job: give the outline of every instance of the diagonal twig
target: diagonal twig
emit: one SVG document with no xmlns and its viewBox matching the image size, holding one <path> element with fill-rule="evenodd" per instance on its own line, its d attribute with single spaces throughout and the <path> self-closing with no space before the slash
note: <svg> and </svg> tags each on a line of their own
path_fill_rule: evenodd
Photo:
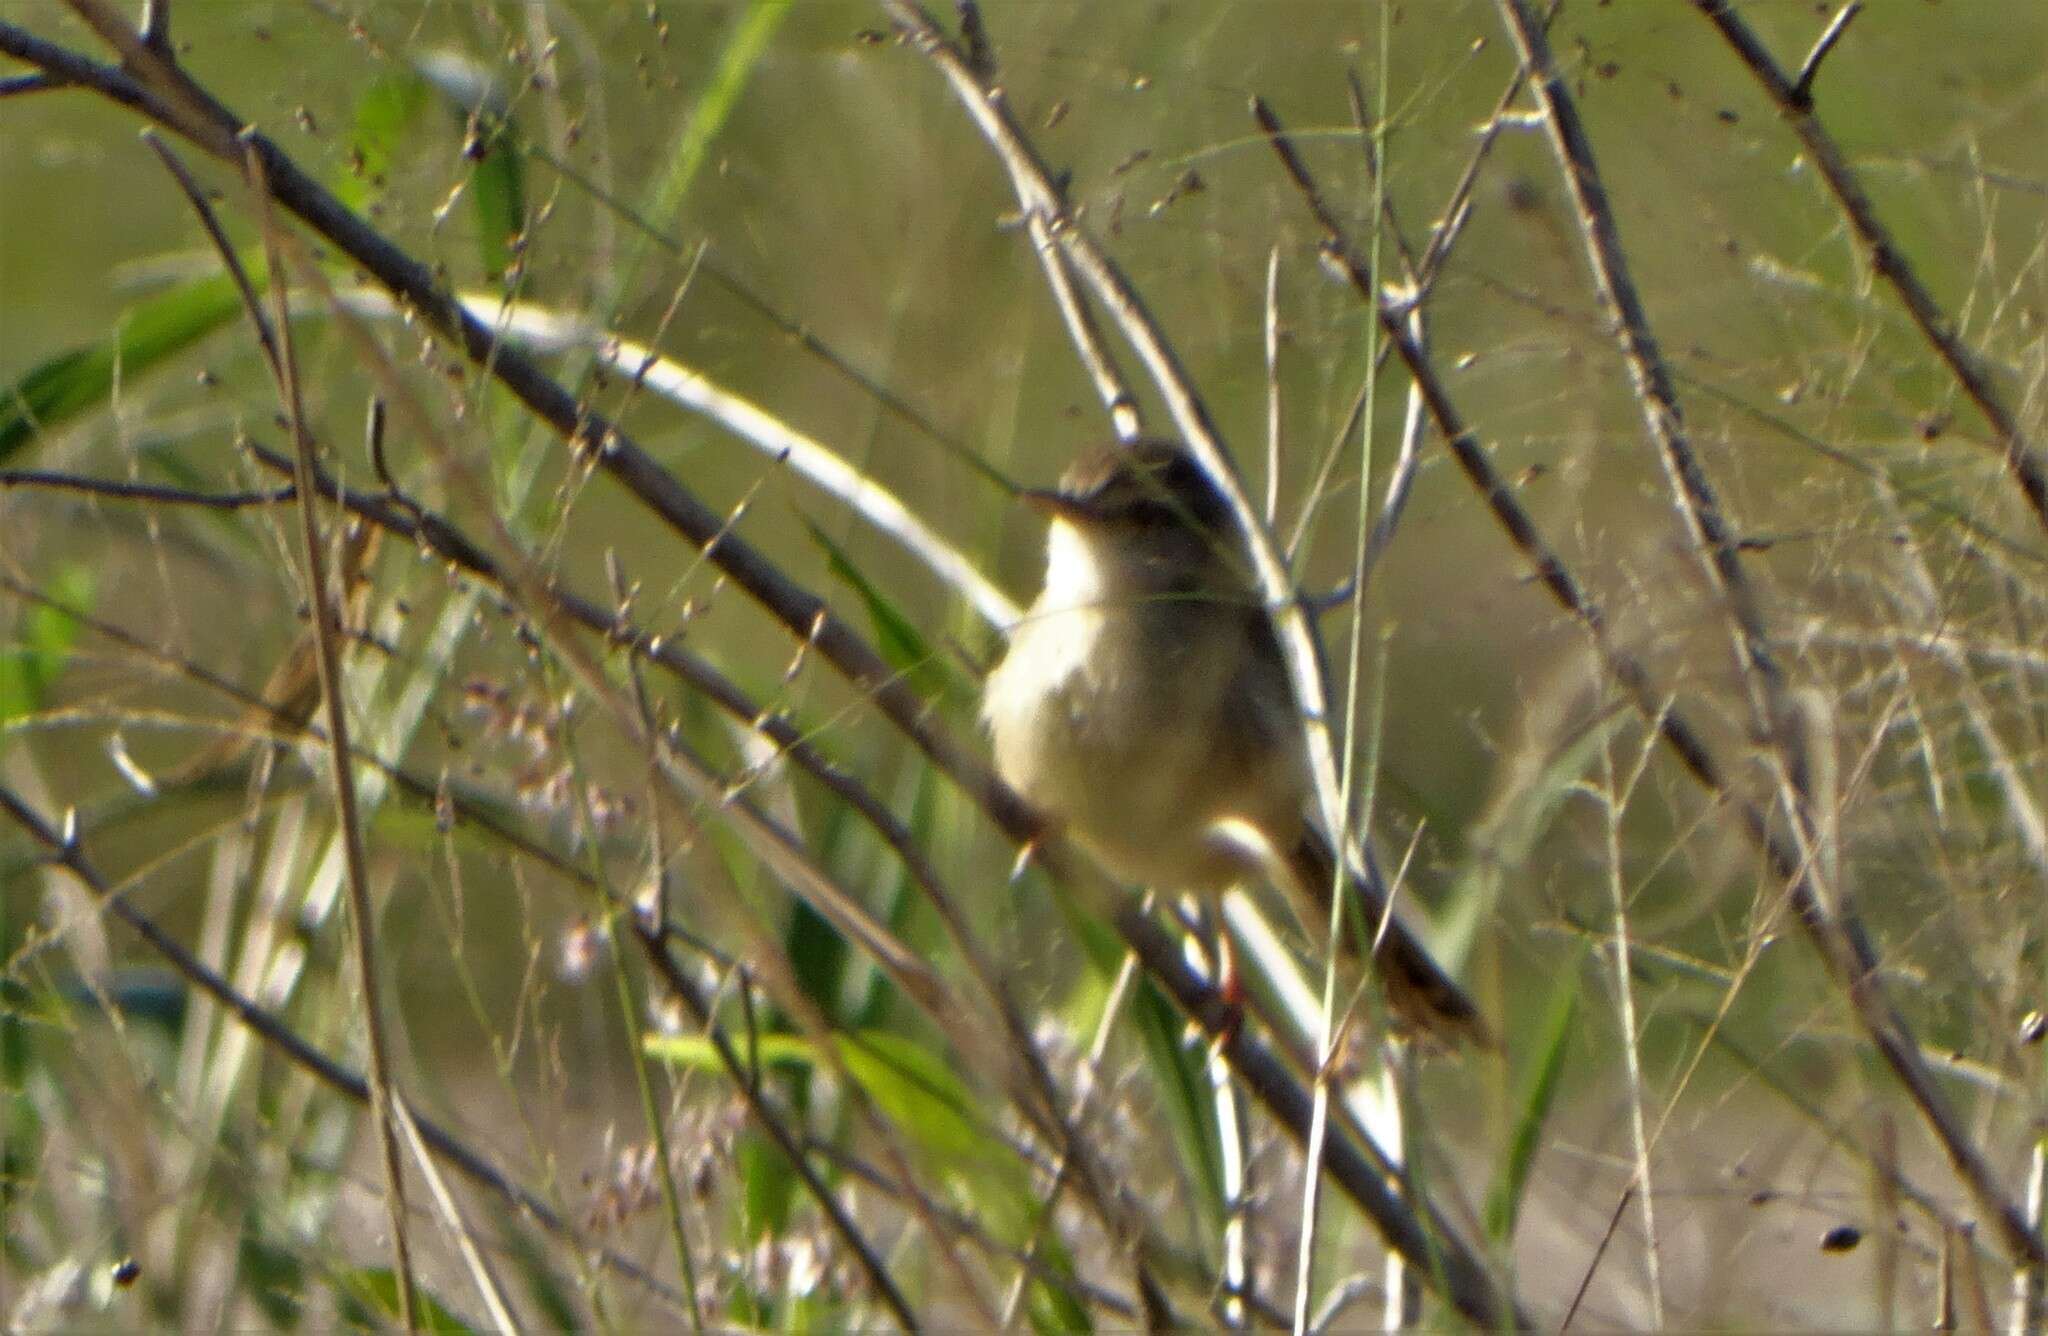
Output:
<svg viewBox="0 0 2048 1336">
<path fill-rule="evenodd" d="M 1808 852 L 1774 828 L 1765 812 L 1736 793 L 1724 767 L 1686 715 L 1668 705 L 1643 663 L 1613 642 L 1604 611 L 1537 527 L 1454 404 L 1422 348 L 1408 335 L 1397 308 L 1379 296 L 1367 271 L 1334 218 L 1318 215 L 1330 231 L 1325 251 L 1340 265 L 1364 300 L 1373 305 L 1395 351 L 1421 389 L 1431 417 L 1457 463 L 1550 596 L 1585 628 L 1618 686 L 1704 789 L 1736 804 L 1746 834 L 1763 850 L 1773 873 L 1789 889 L 1806 883 L 1811 871 Z M 1959 1171 L 1996 1215 L 2001 1235 L 2017 1256 L 2042 1257 L 2042 1246 L 1997 1186 L 1996 1179 L 1956 1122 L 1910 1037 L 1885 1006 L 1860 1007 L 1879 1050 L 1933 1126 Z M 1841 940 L 1828 933 L 1821 937 L 1824 959 L 1851 988 L 1852 1000 L 1872 975 L 1855 960 L 1876 958 L 1861 934 L 1845 923 Z M 1274 148 L 1313 206 L 1320 199 L 1304 166 L 1281 130 L 1274 131 Z"/>
</svg>

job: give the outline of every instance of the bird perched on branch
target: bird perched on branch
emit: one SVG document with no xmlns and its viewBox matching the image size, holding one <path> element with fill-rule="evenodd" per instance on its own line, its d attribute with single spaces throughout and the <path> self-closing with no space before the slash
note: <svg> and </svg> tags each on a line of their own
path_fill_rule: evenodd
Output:
<svg viewBox="0 0 2048 1336">
<path fill-rule="evenodd" d="M 1249 563 L 1245 540 L 1225 497 L 1193 456 L 1173 442 L 1143 441 L 1094 452 L 1073 465 L 1056 489 L 1027 491 L 1024 498 L 1049 516 L 1046 576 L 1041 594 L 1011 633 L 1007 653 L 987 681 L 983 706 L 999 774 L 1124 879 L 1163 890 L 1217 893 L 1264 872 L 1281 885 L 1312 935 L 1328 920 L 1329 898 L 1340 882 L 1331 840 L 1308 818 L 1312 781 L 1295 693 Z M 1472 1001 L 1396 919 L 1379 938 L 1373 961 L 1397 1021 L 1432 1038 L 1486 1041 L 1487 1032 Z M 1344 877 L 1369 939 L 1386 918 L 1385 894 L 1362 869 L 1349 868 Z"/>
</svg>

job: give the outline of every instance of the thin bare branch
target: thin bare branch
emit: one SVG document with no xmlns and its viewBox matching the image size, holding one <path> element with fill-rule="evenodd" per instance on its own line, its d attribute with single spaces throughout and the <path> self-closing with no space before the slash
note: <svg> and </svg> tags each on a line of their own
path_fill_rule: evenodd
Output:
<svg viewBox="0 0 2048 1336">
<path fill-rule="evenodd" d="M 1282 408 L 1278 367 L 1280 335 L 1278 284 L 1280 264 L 1280 248 L 1276 243 L 1269 251 L 1266 276 L 1265 295 L 1264 344 L 1267 404 L 1266 435 L 1266 482 L 1263 517 L 1269 527 L 1277 525 L 1281 453 Z M 1290 544 L 1289 559 L 1294 556 Z"/>
<path fill-rule="evenodd" d="M 1119 440 L 1130 442 L 1143 435 L 1144 427 L 1138 404 L 1113 353 L 1103 341 L 1093 311 L 1076 290 L 1071 265 L 1053 239 L 1046 213 L 1033 210 L 1026 214 L 1027 228 L 1072 344 L 1094 384 Z"/>
<path fill-rule="evenodd" d="M 1861 0 L 1853 0 L 1840 9 L 1816 41 L 1802 65 L 1793 86 L 1792 93 L 1796 104 L 1810 109 L 1812 103 L 1812 89 L 1822 64 L 1862 9 Z"/>
<path fill-rule="evenodd" d="M 46 73 L 37 72 L 29 74 L 0 79 L 0 99 L 53 90 L 68 86 L 68 81 Z"/>
<path fill-rule="evenodd" d="M 45 470 L 0 470 L 0 488 L 29 487 L 76 493 L 102 499 L 225 510 L 280 504 L 295 499 L 296 489 L 289 485 L 267 490 L 224 493 L 202 493 L 166 484 L 150 484 L 90 477 Z"/>
<path fill-rule="evenodd" d="M 454 1238 L 460 1255 L 495 1330 L 516 1334 L 522 1329 L 514 1319 L 503 1294 L 503 1287 L 486 1257 L 473 1228 L 439 1172 L 415 1118 L 402 1099 L 393 1104 L 394 1115 L 413 1155 L 414 1160 L 447 1230 Z"/>
<path fill-rule="evenodd" d="M 167 59 L 171 58 L 170 18 L 171 0 L 144 0 L 143 14 L 138 34 L 141 41 L 146 47 Z"/>
</svg>

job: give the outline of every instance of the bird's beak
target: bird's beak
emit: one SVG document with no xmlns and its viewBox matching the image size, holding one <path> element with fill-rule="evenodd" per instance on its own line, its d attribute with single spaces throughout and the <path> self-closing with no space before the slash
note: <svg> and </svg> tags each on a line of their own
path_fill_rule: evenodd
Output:
<svg viewBox="0 0 2048 1336">
<path fill-rule="evenodd" d="M 1056 489 L 1025 488 L 1018 491 L 1018 498 L 1026 505 L 1049 516 L 1073 519 L 1086 519 L 1092 512 L 1084 499 Z"/>
</svg>

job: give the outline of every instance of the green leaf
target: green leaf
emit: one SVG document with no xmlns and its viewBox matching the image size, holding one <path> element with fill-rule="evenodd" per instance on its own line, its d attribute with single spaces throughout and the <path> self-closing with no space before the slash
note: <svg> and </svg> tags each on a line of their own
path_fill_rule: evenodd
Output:
<svg viewBox="0 0 2048 1336">
<path fill-rule="evenodd" d="M 425 80 L 409 70 L 390 70 L 374 78 L 357 102 L 351 136 L 351 171 L 332 183 L 335 193 L 352 210 L 360 212 L 385 189 L 407 137 L 430 102 L 430 90 Z"/>
<path fill-rule="evenodd" d="M 955 1070 L 937 1054 L 906 1037 L 880 1030 L 834 1036 L 834 1050 L 849 1074 L 888 1118 L 916 1133 L 918 1148 L 950 1167 L 977 1166 L 993 1153 L 1006 1161 L 1012 1158 L 985 1133 L 970 1095 Z M 704 1070 L 722 1070 L 708 1039 L 694 1035 L 649 1035 L 642 1041 L 646 1052 L 664 1062 Z M 816 1050 L 807 1038 L 790 1032 L 760 1035 L 755 1045 L 762 1066 L 815 1066 Z"/>
<path fill-rule="evenodd" d="M 1023 1170 L 1010 1150 L 990 1131 L 967 1086 L 941 1053 L 900 1034 L 869 1031 L 837 1039 L 841 1061 L 890 1121 L 916 1138 L 917 1147 L 949 1168 L 971 1194 L 988 1229 L 1003 1241 L 1017 1247 L 1039 1233 L 1042 1260 L 1062 1273 L 1072 1275 L 1071 1261 L 1052 1230 L 1038 1230 L 1042 1209 Z M 1032 1284 L 1027 1311 L 1039 1331 L 1086 1330 L 1089 1325 L 1086 1312 L 1068 1291 L 1041 1283 Z"/>
<path fill-rule="evenodd" d="M 278 1329 L 287 1331 L 296 1328 L 302 1319 L 305 1300 L 305 1266 L 297 1255 L 267 1240 L 263 1222 L 252 1212 L 245 1217 L 238 1246 L 238 1264 L 242 1292 L 251 1297 L 267 1319 Z"/>
<path fill-rule="evenodd" d="M 791 0 L 757 0 L 747 11 L 725 43 L 716 68 L 696 97 L 695 105 L 669 159 L 667 171 L 658 182 L 644 212 L 664 226 L 684 200 L 711 147 L 730 120 L 740 96 L 767 49 L 771 37 L 792 8 Z"/>
<path fill-rule="evenodd" d="M 955 1170 L 977 1169 L 993 1161 L 1014 1163 L 1012 1157 L 989 1136 L 968 1089 L 955 1070 L 939 1053 L 907 1037 L 877 1030 L 836 1037 L 839 1056 L 848 1071 L 882 1112 L 898 1126 L 915 1135 L 919 1149 Z"/>
<path fill-rule="evenodd" d="M 390 1268 L 357 1268 L 341 1272 L 337 1277 L 340 1288 L 339 1307 L 344 1320 L 353 1326 L 385 1329 L 398 1325 L 398 1291 L 395 1275 Z M 441 1336 L 467 1336 L 475 1330 L 429 1293 L 416 1285 L 414 1314 L 416 1330 Z M 377 1305 L 374 1314 L 368 1304 Z"/>
<path fill-rule="evenodd" d="M 739 1138 L 736 1148 L 736 1163 L 742 1186 L 743 1216 L 743 1245 L 750 1246 L 768 1237 L 778 1237 L 786 1233 L 797 1201 L 797 1178 L 788 1158 L 761 1133 L 750 1128 Z"/>
<path fill-rule="evenodd" d="M 0 727 L 40 711 L 47 702 L 50 691 L 66 662 L 79 630 L 78 622 L 59 609 L 40 603 L 29 605 L 21 618 L 16 645 L 0 648 Z M 94 579 L 91 569 L 79 562 L 68 562 L 59 567 L 48 592 L 63 605 L 85 614 L 94 606 Z"/>
<path fill-rule="evenodd" d="M 994 1132 L 956 1069 L 940 1051 L 908 1036 L 876 1030 L 834 1035 L 833 1050 L 846 1072 L 878 1110 L 908 1138 L 911 1148 L 935 1165 L 972 1198 L 987 1229 L 1004 1242 L 1020 1247 L 1035 1235 L 1042 1210 L 1027 1175 L 1011 1151 Z M 1087 1314 L 1064 1290 L 1040 1283 L 1033 1286 L 1028 1310 L 1035 1325 L 1048 1330 L 1085 1329 Z M 717 1063 L 707 1040 L 697 1036 L 649 1036 L 642 1041 L 647 1052 L 664 1061 L 702 1069 Z M 813 1064 L 816 1048 L 802 1035 L 777 1033 L 760 1035 L 757 1045 L 762 1065 Z M 1071 1261 L 1051 1231 L 1042 1234 L 1041 1259 L 1064 1274 L 1072 1274 Z"/>
<path fill-rule="evenodd" d="M 524 1282 L 543 1329 L 568 1332 L 586 1325 L 568 1291 L 553 1271 L 546 1249 L 527 1228 L 509 1229 L 510 1220 L 500 1222 L 500 1231 L 513 1265 Z"/>
<path fill-rule="evenodd" d="M 524 154 L 516 127 L 508 121 L 479 134 L 482 158 L 475 163 L 471 185 L 479 257 L 485 278 L 495 281 L 505 275 L 516 259 L 526 224 L 524 184 Z"/>
<path fill-rule="evenodd" d="M 1503 1161 L 1487 1198 L 1485 1217 L 1488 1233 L 1504 1245 L 1512 1236 L 1542 1132 L 1552 1107 L 1576 1017 L 1581 985 L 1581 966 L 1586 954 L 1583 947 L 1574 957 L 1569 968 L 1562 971 L 1551 993 L 1541 1040 L 1517 1102 L 1518 1114 Z"/>
<path fill-rule="evenodd" d="M 134 304 L 118 321 L 109 337 L 52 357 L 31 369 L 21 380 L 0 390 L 0 462 L 4 462 L 42 432 L 51 431 L 83 413 L 107 405 L 117 378 L 128 383 L 185 351 L 238 316 L 243 307 L 232 281 L 225 273 L 179 286 Z M 266 278 L 262 265 L 251 265 L 250 279 L 260 289 Z"/>
<path fill-rule="evenodd" d="M 909 682 L 913 689 L 928 700 L 965 699 L 973 695 L 947 667 L 947 660 L 933 650 L 914 622 L 899 610 L 886 594 L 860 571 L 842 547 L 807 517 L 804 522 L 812 538 L 827 555 L 829 571 L 855 591 L 868 612 L 877 646 L 886 660 Z"/>
<path fill-rule="evenodd" d="M 725 1069 L 709 1039 L 700 1035 L 649 1034 L 642 1039 L 643 1050 L 650 1056 L 670 1065 L 725 1076 Z M 812 1066 L 814 1055 L 810 1042 L 800 1035 L 777 1032 L 761 1034 L 750 1046 L 742 1036 L 733 1035 L 733 1044 L 743 1065 L 756 1059 L 764 1069 L 774 1067 L 796 1068 Z"/>
</svg>

